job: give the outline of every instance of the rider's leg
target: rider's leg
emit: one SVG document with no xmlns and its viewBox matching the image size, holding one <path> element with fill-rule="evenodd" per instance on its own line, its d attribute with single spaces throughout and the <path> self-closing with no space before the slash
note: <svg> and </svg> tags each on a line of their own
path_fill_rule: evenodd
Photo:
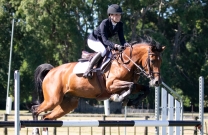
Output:
<svg viewBox="0 0 208 135">
<path fill-rule="evenodd" d="M 87 43 L 88 42 L 89 49 L 90 48 L 96 52 L 98 52 L 93 58 L 91 61 L 87 70 L 83 75 L 83 77 L 92 77 L 90 73 L 90 71 L 93 67 L 100 59 L 100 58 L 105 56 L 106 52 L 106 48 L 105 47 L 101 42 L 97 41 L 95 41 L 88 39 Z"/>
<path fill-rule="evenodd" d="M 89 65 L 87 70 L 83 75 L 83 77 L 88 78 L 86 77 L 91 77 L 91 74 L 89 74 L 94 65 L 99 61 L 102 56 L 101 57 L 101 52 L 98 52 L 92 59 Z"/>
</svg>

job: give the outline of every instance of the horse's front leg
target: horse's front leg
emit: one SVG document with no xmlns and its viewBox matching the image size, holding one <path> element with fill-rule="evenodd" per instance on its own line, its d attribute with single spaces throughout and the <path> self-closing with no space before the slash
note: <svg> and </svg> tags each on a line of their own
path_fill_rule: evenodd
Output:
<svg viewBox="0 0 208 135">
<path fill-rule="evenodd" d="M 127 105 L 128 106 L 133 106 L 137 107 L 142 100 L 147 97 L 147 96 L 150 92 L 150 90 L 149 86 L 144 85 L 134 84 L 134 88 L 132 90 L 131 94 L 136 94 L 140 93 L 135 99 L 131 100 L 130 99 Z"/>
<path fill-rule="evenodd" d="M 111 92 L 114 93 L 121 91 L 119 94 L 112 94 L 110 98 L 109 99 L 115 102 L 120 102 L 124 100 L 131 92 L 134 88 L 134 84 L 133 82 L 129 82 L 125 81 L 115 80 L 111 86 L 110 87 Z"/>
</svg>

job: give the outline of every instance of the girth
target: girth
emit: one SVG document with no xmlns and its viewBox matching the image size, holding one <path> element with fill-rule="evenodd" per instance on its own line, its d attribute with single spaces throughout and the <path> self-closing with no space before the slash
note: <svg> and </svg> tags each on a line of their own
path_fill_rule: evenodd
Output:
<svg viewBox="0 0 208 135">
<path fill-rule="evenodd" d="M 98 86 L 99 85 L 101 92 L 96 98 L 98 100 L 104 100 L 110 98 L 111 94 L 107 89 L 105 83 L 106 85 L 106 82 L 104 78 L 104 76 L 101 70 L 96 70 L 98 71 L 93 73 L 95 73 L 95 76 L 97 79 L 96 78 L 97 82 Z"/>
</svg>

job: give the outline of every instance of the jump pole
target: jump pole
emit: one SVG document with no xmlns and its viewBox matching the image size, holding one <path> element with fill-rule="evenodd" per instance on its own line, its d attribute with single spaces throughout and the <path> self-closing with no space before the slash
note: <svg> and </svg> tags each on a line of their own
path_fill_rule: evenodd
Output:
<svg viewBox="0 0 208 135">
<path fill-rule="evenodd" d="M 14 107 L 15 111 L 15 125 L 14 123 L 15 127 L 15 135 L 20 135 L 20 121 L 19 114 L 19 110 L 20 96 L 19 97 L 20 89 L 20 77 L 19 72 L 17 69 L 14 74 L 15 84 L 15 98 L 14 96 L 15 100 L 15 109 Z"/>
<path fill-rule="evenodd" d="M 175 120 L 167 121 L 149 120 L 128 120 L 130 121 L 124 120 L 119 121 L 115 120 L 109 120 L 105 121 L 97 120 L 79 120 L 61 121 L 44 120 L 40 121 L 29 121 L 21 120 L 19 124 L 18 122 L 17 125 L 21 125 L 22 128 L 27 127 L 124 127 L 122 126 L 131 127 L 144 127 L 149 126 L 147 127 L 164 126 L 166 127 L 171 126 L 197 126 L 201 125 L 201 122 L 199 121 L 173 121 Z M 3 122 L 5 121 L 0 121 L 0 128 L 3 127 L 14 127 L 14 121 L 9 121 Z M 15 127 L 16 125 L 16 120 L 15 122 Z"/>
<path fill-rule="evenodd" d="M 201 129 L 200 131 L 199 129 L 199 135 L 203 135 L 204 134 L 203 130 L 204 132 L 203 128 L 204 129 L 203 127 L 204 123 L 204 78 L 205 77 L 201 76 L 199 78 L 199 119 L 202 124 Z"/>
</svg>

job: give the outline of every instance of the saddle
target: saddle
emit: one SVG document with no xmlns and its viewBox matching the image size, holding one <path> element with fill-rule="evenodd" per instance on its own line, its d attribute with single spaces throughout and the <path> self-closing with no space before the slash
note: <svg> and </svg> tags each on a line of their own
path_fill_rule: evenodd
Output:
<svg viewBox="0 0 208 135">
<path fill-rule="evenodd" d="M 94 56 L 96 55 L 96 51 L 95 53 L 90 53 L 86 51 L 82 51 L 82 53 L 81 58 L 77 61 L 81 62 L 90 61 L 93 57 Z"/>
<path fill-rule="evenodd" d="M 112 54 L 111 51 L 107 50 L 105 57 L 102 57 L 99 61 L 95 66 L 97 67 L 95 68 L 100 68 L 102 71 L 103 69 L 110 61 L 112 57 L 111 54 Z M 82 51 L 82 54 L 80 59 L 77 60 L 80 62 L 82 62 L 91 61 L 91 60 L 97 53 L 98 52 L 92 53 L 90 53 L 86 51 Z"/>
<path fill-rule="evenodd" d="M 101 94 L 97 96 L 96 100 L 104 100 L 109 98 L 111 94 L 106 88 L 106 82 L 104 74 L 105 66 L 106 68 L 112 59 L 112 55 L 111 51 L 108 50 L 106 53 L 105 57 L 101 58 L 97 64 L 95 66 L 93 71 L 95 76 L 98 79 L 96 79 L 98 84 L 99 84 L 101 90 Z M 82 53 L 81 58 L 77 61 L 82 62 L 90 61 L 96 54 L 97 53 L 90 53 L 86 51 L 82 51 Z"/>
</svg>

